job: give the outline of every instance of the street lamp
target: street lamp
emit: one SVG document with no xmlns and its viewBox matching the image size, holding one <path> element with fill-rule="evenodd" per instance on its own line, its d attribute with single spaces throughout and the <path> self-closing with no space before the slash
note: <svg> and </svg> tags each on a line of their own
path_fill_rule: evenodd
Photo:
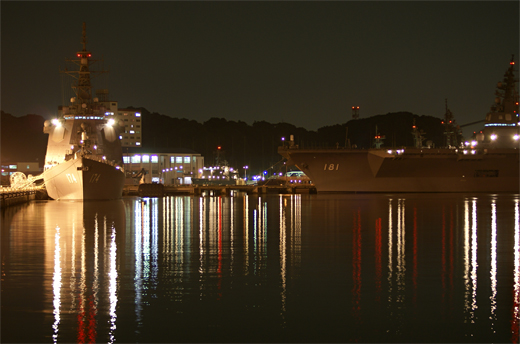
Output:
<svg viewBox="0 0 520 344">
<path fill-rule="evenodd" d="M 244 169 L 244 180 L 248 179 L 247 178 L 247 172 L 248 166 L 247 165 L 243 167 Z"/>
</svg>

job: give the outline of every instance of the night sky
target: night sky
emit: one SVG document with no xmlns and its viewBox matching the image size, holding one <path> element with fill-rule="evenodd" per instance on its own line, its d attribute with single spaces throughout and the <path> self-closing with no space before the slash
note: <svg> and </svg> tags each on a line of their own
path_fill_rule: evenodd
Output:
<svg viewBox="0 0 520 344">
<path fill-rule="evenodd" d="M 326 126 L 344 123 L 351 119 L 351 106 L 360 106 L 360 118 L 393 112 L 404 111 L 441 118 L 445 111 L 445 98 L 459 125 L 483 119 L 493 102 L 496 83 L 501 80 L 513 53 L 518 62 L 519 48 L 519 1 L 369 2 L 151 2 L 11 2 L 1 1 L 1 110 L 16 116 L 35 114 L 50 118 L 56 115 L 57 107 L 63 104 L 60 70 L 66 66 L 64 58 L 72 58 L 81 47 L 82 21 L 87 23 L 87 47 L 95 57 L 104 56 L 105 68 L 110 70 L 109 82 L 94 88 L 110 88 L 110 100 L 117 100 L 120 107 L 143 107 L 152 112 L 204 122 L 213 116 L 251 124 L 255 121 L 286 122 L 311 130 Z M 465 135 L 482 127 L 481 123 L 464 129 Z"/>
</svg>

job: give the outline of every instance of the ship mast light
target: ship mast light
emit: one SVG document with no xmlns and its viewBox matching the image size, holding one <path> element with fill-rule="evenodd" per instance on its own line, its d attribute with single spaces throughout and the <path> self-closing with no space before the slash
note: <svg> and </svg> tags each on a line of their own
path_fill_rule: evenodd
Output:
<svg viewBox="0 0 520 344">
<path fill-rule="evenodd" d="M 57 128 L 58 126 L 58 128 L 62 126 L 61 122 L 57 119 L 56 118 L 52 120 L 52 124 L 54 124 Z"/>
</svg>

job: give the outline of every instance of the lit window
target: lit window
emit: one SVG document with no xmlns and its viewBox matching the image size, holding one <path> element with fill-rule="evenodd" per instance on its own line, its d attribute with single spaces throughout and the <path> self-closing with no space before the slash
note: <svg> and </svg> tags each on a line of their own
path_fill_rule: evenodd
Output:
<svg viewBox="0 0 520 344">
<path fill-rule="evenodd" d="M 184 163 L 190 163 L 190 158 L 191 157 L 188 156 L 184 157 Z"/>
<path fill-rule="evenodd" d="M 151 162 L 154 163 L 158 163 L 158 156 L 156 155 L 152 155 L 151 158 Z"/>
<path fill-rule="evenodd" d="M 142 162 L 145 163 L 149 163 L 150 160 L 149 155 L 143 155 L 142 158 Z"/>
<path fill-rule="evenodd" d="M 130 163 L 130 157 L 126 156 L 123 157 L 123 162 L 126 164 Z"/>
<path fill-rule="evenodd" d="M 176 157 L 176 163 L 182 163 L 183 159 L 182 157 Z"/>
<path fill-rule="evenodd" d="M 135 134 L 135 131 L 134 130 L 130 130 L 129 133 L 131 134 Z"/>
<path fill-rule="evenodd" d="M 141 117 L 141 114 L 139 113 L 135 113 L 135 117 Z"/>
<path fill-rule="evenodd" d="M 133 157 L 132 155 L 131 162 L 134 163 L 140 163 L 141 159 L 140 155 L 134 155 Z"/>
<path fill-rule="evenodd" d="M 136 145 L 139 146 L 140 146 L 140 142 L 136 142 Z"/>
<path fill-rule="evenodd" d="M 170 157 L 170 162 L 173 163 L 175 162 L 175 157 L 173 156 Z"/>
</svg>

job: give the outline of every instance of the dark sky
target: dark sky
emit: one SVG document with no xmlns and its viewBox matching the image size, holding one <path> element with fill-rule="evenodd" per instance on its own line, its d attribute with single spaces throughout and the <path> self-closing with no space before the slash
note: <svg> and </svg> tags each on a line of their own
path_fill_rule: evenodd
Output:
<svg viewBox="0 0 520 344">
<path fill-rule="evenodd" d="M 442 117 L 445 111 L 445 98 L 459 125 L 483 119 L 493 102 L 496 82 L 501 80 L 513 53 L 518 62 L 519 48 L 519 1 L 370 2 L 103 2 L 19 2 L 1 1 L 1 109 L 16 116 L 32 113 L 51 118 L 63 102 L 60 69 L 65 67 L 65 58 L 72 58 L 81 47 L 82 21 L 87 23 L 88 49 L 97 57 L 102 56 L 110 73 L 108 83 L 95 88 L 109 87 L 112 100 L 117 100 L 120 107 L 134 106 L 174 117 L 205 121 L 212 117 L 219 117 L 251 124 L 255 121 L 286 122 L 312 130 L 324 126 L 344 123 L 351 118 L 351 106 L 360 106 L 360 118 L 400 111 Z M 465 134 L 482 127 L 477 125 L 465 130 Z"/>
</svg>

